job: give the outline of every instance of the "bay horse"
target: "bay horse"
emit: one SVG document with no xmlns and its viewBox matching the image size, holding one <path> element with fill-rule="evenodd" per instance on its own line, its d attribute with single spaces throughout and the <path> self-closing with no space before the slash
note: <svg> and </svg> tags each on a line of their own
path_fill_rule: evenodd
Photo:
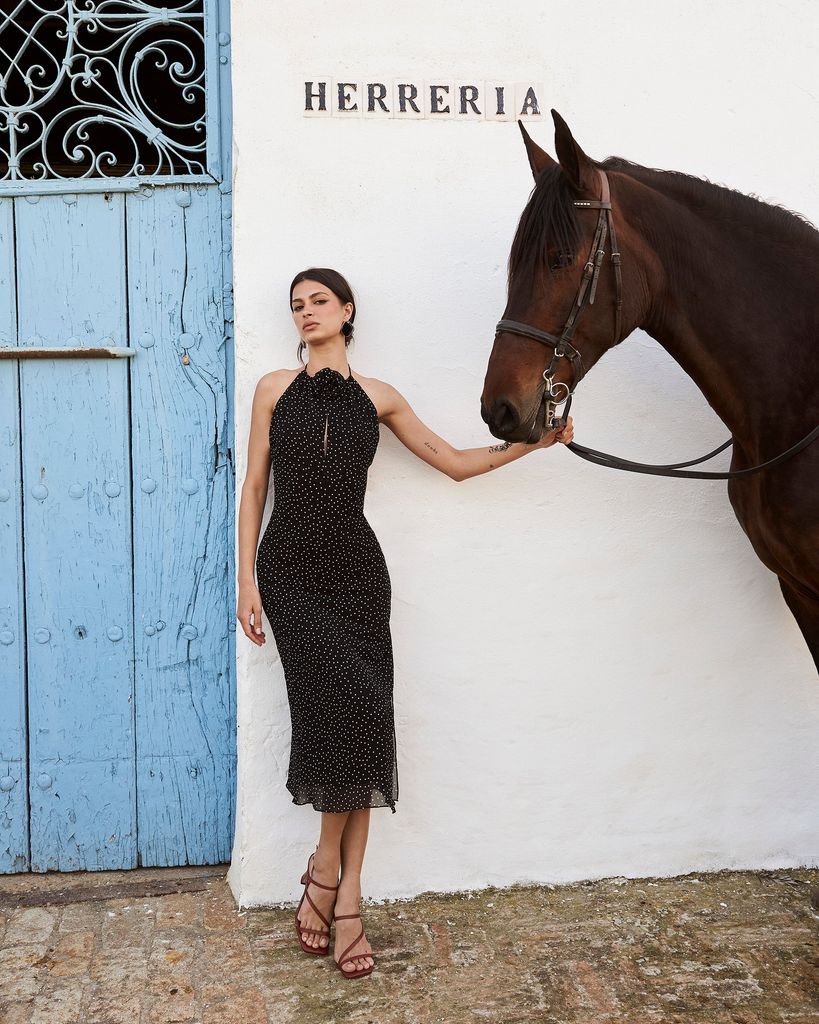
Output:
<svg viewBox="0 0 819 1024">
<path fill-rule="evenodd" d="M 564 120 L 554 111 L 556 161 L 537 145 L 518 121 L 535 184 L 519 221 L 509 254 L 507 304 L 496 331 L 481 398 L 481 414 L 494 436 L 510 442 L 534 440 L 548 427 L 555 400 L 561 402 L 602 355 L 639 327 L 656 340 L 693 379 L 733 436 L 732 472 L 746 470 L 785 452 L 819 426 L 819 231 L 801 215 L 685 173 L 648 168 L 617 157 L 595 162 L 581 149 Z M 819 440 L 767 469 L 729 479 L 728 496 L 737 518 L 761 561 L 778 576 L 781 590 L 819 669 Z M 610 240 L 609 262 L 604 264 L 607 234 Z"/>
</svg>

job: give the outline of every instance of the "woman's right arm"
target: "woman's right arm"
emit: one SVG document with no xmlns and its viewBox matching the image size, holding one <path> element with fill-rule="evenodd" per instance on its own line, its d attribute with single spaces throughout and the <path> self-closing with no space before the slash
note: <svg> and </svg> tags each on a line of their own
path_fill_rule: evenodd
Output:
<svg viewBox="0 0 819 1024">
<path fill-rule="evenodd" d="M 270 468 L 269 429 L 272 413 L 277 400 L 292 377 L 292 371 L 282 370 L 265 374 L 257 384 L 253 399 L 248 447 L 247 470 L 241 492 L 238 517 L 238 580 L 237 617 L 246 636 L 258 646 L 264 645 L 266 639 L 262 627 L 262 613 L 261 598 L 255 579 L 255 564 L 262 517 L 268 491 Z"/>
</svg>

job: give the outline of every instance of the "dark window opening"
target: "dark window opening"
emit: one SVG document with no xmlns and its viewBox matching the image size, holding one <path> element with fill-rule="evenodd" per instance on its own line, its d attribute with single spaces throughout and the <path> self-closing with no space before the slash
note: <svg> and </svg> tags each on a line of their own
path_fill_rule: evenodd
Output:
<svg viewBox="0 0 819 1024">
<path fill-rule="evenodd" d="M 0 14 L 0 180 L 205 174 L 206 168 L 206 134 L 204 0 L 178 0 L 162 8 L 125 0 L 77 3 L 73 0 L 19 0 L 9 13 Z"/>
</svg>

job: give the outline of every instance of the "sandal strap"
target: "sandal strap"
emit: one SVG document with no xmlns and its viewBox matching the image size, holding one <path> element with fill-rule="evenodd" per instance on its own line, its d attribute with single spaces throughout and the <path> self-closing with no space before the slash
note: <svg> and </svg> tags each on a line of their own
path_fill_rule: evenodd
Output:
<svg viewBox="0 0 819 1024">
<path fill-rule="evenodd" d="M 365 936 L 364 928 L 362 927 L 361 931 L 354 941 L 349 944 L 343 952 L 338 960 L 339 964 L 372 955 L 368 953 L 361 953 L 356 956 L 347 956 L 348 953 L 359 940 Z"/>
<path fill-rule="evenodd" d="M 356 913 L 352 914 L 340 914 L 334 915 L 335 920 L 344 919 L 360 918 L 360 913 Z"/>
<path fill-rule="evenodd" d="M 305 895 L 308 902 L 316 914 L 329 929 L 330 927 L 330 923 L 313 901 L 306 889 L 305 890 Z"/>
<path fill-rule="evenodd" d="M 354 976 L 358 973 L 368 973 L 373 969 L 370 967 L 365 967 L 363 968 L 357 968 L 355 972 L 347 972 L 342 970 L 345 976 Z M 363 954 L 358 957 L 350 957 L 346 958 L 342 961 L 339 961 L 339 964 L 354 961 L 362 956 L 371 956 L 371 954 Z"/>
<path fill-rule="evenodd" d="M 308 878 L 308 885 L 313 884 L 321 888 L 329 890 L 335 890 L 339 888 L 340 882 L 333 886 L 324 884 L 317 881 L 312 875 L 310 868 L 310 860 L 314 860 L 314 854 L 311 855 L 308 861 L 308 865 L 306 873 Z"/>
<path fill-rule="evenodd" d="M 329 931 L 321 929 L 310 928 L 303 926 L 299 923 L 299 931 L 302 932 L 313 933 L 323 935 L 328 935 L 331 933 Z"/>
<path fill-rule="evenodd" d="M 340 883 L 334 886 L 324 884 L 319 882 L 307 871 L 308 879 L 307 885 L 312 884 L 324 889 L 329 890 L 334 890 L 338 889 Z"/>
</svg>

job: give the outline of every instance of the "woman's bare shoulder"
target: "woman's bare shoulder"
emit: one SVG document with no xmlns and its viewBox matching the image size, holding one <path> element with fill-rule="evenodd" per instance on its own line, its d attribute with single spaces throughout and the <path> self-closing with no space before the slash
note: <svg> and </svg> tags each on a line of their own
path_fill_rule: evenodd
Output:
<svg viewBox="0 0 819 1024">
<path fill-rule="evenodd" d="M 277 369 L 264 374 L 258 381 L 256 387 L 256 394 L 262 402 L 272 410 L 278 400 L 289 385 L 301 371 L 300 369 Z"/>
<path fill-rule="evenodd" d="M 353 373 L 354 378 L 358 381 L 371 396 L 376 396 L 384 402 L 388 403 L 392 402 L 401 397 L 397 389 L 387 382 L 373 377 L 367 377 L 357 373 Z"/>
<path fill-rule="evenodd" d="M 367 377 L 357 373 L 353 373 L 353 377 L 357 380 L 374 405 L 380 419 L 390 414 L 396 408 L 396 404 L 401 401 L 402 397 L 394 387 L 385 381 L 372 377 Z"/>
</svg>

